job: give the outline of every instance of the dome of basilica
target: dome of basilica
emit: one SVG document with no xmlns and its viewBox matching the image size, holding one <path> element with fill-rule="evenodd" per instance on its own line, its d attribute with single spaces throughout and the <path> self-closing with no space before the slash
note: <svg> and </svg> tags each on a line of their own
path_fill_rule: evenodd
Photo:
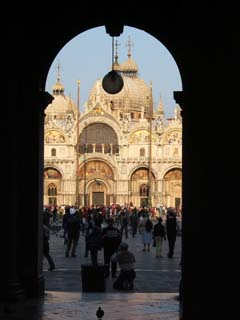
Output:
<svg viewBox="0 0 240 320">
<path fill-rule="evenodd" d="M 52 112 L 63 113 L 67 111 L 72 111 L 76 112 L 77 111 L 77 107 L 74 102 L 70 97 L 64 95 L 64 87 L 58 80 L 57 82 L 53 87 L 53 92 L 52 94 L 54 98 L 51 104 L 49 104 L 46 110 L 47 113 Z"/>
<path fill-rule="evenodd" d="M 130 57 L 127 61 L 120 65 L 119 69 L 118 69 L 122 77 L 124 84 L 123 89 L 119 93 L 115 94 L 109 94 L 103 89 L 102 84 L 102 79 L 98 79 L 90 91 L 88 102 L 95 101 L 100 96 L 101 100 L 111 102 L 114 110 L 121 110 L 125 112 L 142 112 L 143 110 L 147 113 L 149 109 L 151 90 L 149 86 L 141 79 L 137 75 L 138 69 L 137 65 Z"/>
<path fill-rule="evenodd" d="M 138 67 L 136 63 L 132 60 L 130 54 L 128 58 L 125 62 L 123 62 L 120 67 L 122 73 L 127 74 L 130 76 L 136 76 L 138 71 Z"/>
</svg>

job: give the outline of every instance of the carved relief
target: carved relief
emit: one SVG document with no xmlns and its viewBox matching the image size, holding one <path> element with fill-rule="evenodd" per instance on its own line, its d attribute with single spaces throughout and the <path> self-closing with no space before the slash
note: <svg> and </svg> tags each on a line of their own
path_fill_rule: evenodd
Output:
<svg viewBox="0 0 240 320">
<path fill-rule="evenodd" d="M 155 129 L 156 133 L 160 135 L 161 134 L 163 133 L 164 125 L 163 119 L 161 115 L 160 115 L 156 118 L 155 123 Z"/>
<path fill-rule="evenodd" d="M 177 131 L 175 131 L 168 133 L 165 137 L 165 143 L 172 144 L 182 144 L 182 137 L 181 133 Z"/>
<path fill-rule="evenodd" d="M 128 133 L 129 131 L 129 130 L 130 114 L 128 113 L 121 113 L 120 116 L 120 122 L 122 129 L 123 133 Z"/>
<path fill-rule="evenodd" d="M 45 121 L 45 130 L 47 129 L 58 128 L 64 131 L 68 132 L 68 134 L 72 133 L 74 128 L 76 125 L 76 115 L 72 112 L 67 112 L 64 116 L 62 115 L 51 114 L 47 114 L 44 121 Z"/>
<path fill-rule="evenodd" d="M 129 142 L 131 144 L 137 144 L 142 143 L 144 144 L 149 143 L 149 131 L 145 130 L 138 130 L 130 137 Z M 156 137 L 152 134 L 152 143 L 156 143 L 157 141 Z"/>
</svg>

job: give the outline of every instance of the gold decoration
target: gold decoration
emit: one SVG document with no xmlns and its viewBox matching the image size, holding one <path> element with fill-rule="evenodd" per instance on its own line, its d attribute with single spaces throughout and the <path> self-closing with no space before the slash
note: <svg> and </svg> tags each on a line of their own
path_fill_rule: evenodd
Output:
<svg viewBox="0 0 240 320">
<path fill-rule="evenodd" d="M 84 166 L 80 169 L 79 173 L 79 177 L 83 179 L 84 179 L 85 173 L 85 168 L 86 170 L 86 176 L 89 180 L 90 179 L 98 177 L 102 177 L 104 179 L 113 179 L 113 172 L 111 168 L 105 163 L 101 161 L 93 161 L 89 162 Z M 86 169 L 85 167 L 86 165 Z"/>
<path fill-rule="evenodd" d="M 50 144 L 52 143 L 54 144 L 65 143 L 65 137 L 57 131 L 55 130 L 54 130 L 47 132 L 45 135 L 45 142 Z"/>
<path fill-rule="evenodd" d="M 134 132 L 132 136 L 130 137 L 129 142 L 131 144 L 145 143 L 149 143 L 149 131 L 145 130 L 139 130 L 135 132 Z M 152 133 L 152 143 L 156 143 L 157 141 L 156 137 Z"/>
<path fill-rule="evenodd" d="M 182 171 L 177 169 L 176 170 L 172 170 L 168 172 L 165 176 L 165 179 L 174 180 L 178 180 L 182 179 Z"/>
<path fill-rule="evenodd" d="M 96 115 L 103 115 L 104 114 L 104 110 L 99 106 L 97 106 L 93 108 L 93 114 Z"/>
</svg>

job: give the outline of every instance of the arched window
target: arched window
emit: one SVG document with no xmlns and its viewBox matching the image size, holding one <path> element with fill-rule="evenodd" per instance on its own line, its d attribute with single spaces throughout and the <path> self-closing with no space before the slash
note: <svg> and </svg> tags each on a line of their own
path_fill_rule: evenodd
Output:
<svg viewBox="0 0 240 320">
<path fill-rule="evenodd" d="M 105 146 L 105 149 L 104 150 L 109 150 L 104 152 L 106 153 L 110 153 L 108 146 L 107 148 L 106 146 L 114 145 L 118 145 L 118 138 L 116 133 L 109 125 L 101 123 L 95 123 L 89 125 L 85 128 L 83 130 L 81 134 L 80 135 L 79 141 L 80 149 L 80 153 L 83 154 L 84 152 L 82 145 L 83 147 L 86 143 L 89 146 L 87 147 L 95 145 L 95 152 L 99 152 L 101 153 L 103 152 L 103 146 Z M 92 153 L 93 151 L 93 147 L 87 151 L 88 153 Z M 114 147 L 113 148 L 113 153 L 117 153 Z"/>
<path fill-rule="evenodd" d="M 56 149 L 54 148 L 52 149 L 51 150 L 51 156 L 56 156 Z"/>
<path fill-rule="evenodd" d="M 48 196 L 57 196 L 57 189 L 56 185 L 51 183 L 51 184 L 48 185 Z"/>
<path fill-rule="evenodd" d="M 145 157 L 145 148 L 141 148 L 140 151 L 140 157 Z"/>
<path fill-rule="evenodd" d="M 141 197 L 147 197 L 148 195 L 148 186 L 146 184 L 142 184 L 139 189 L 141 190 L 139 190 L 140 196 Z"/>
</svg>

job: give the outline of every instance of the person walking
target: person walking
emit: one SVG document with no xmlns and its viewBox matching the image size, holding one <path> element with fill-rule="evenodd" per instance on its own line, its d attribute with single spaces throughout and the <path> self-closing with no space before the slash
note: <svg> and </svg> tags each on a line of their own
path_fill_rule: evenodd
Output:
<svg viewBox="0 0 240 320">
<path fill-rule="evenodd" d="M 63 231 L 64 245 L 68 244 L 67 243 L 67 237 L 68 239 L 67 230 L 67 223 L 68 219 L 70 216 L 70 207 L 68 206 L 65 207 L 65 212 L 62 218 L 62 226 L 64 233 Z"/>
<path fill-rule="evenodd" d="M 162 223 L 162 218 L 160 217 L 158 218 L 157 219 L 157 224 L 154 225 L 153 230 L 153 238 L 155 243 L 156 249 L 156 258 L 163 257 L 162 254 L 162 248 L 163 240 L 166 240 L 166 235 L 165 228 Z"/>
<path fill-rule="evenodd" d="M 49 269 L 47 270 L 51 271 L 55 269 L 55 264 L 50 254 L 49 237 L 50 239 L 50 230 L 46 223 L 47 223 L 46 220 L 43 224 L 43 254 L 44 256 L 47 260 L 49 264 Z"/>
<path fill-rule="evenodd" d="M 137 232 L 139 218 L 138 217 L 138 212 L 136 207 L 134 207 L 132 211 L 132 214 L 130 216 L 130 224 L 132 233 L 132 237 L 134 238 Z"/>
<path fill-rule="evenodd" d="M 126 239 L 128 238 L 128 233 L 129 217 L 129 212 L 127 208 L 128 207 L 123 207 L 121 210 L 120 214 L 120 218 L 121 230 L 122 234 L 124 234 Z"/>
<path fill-rule="evenodd" d="M 177 222 L 176 215 L 173 211 L 169 211 L 167 212 L 166 225 L 166 231 L 168 242 L 169 247 L 168 258 L 172 258 L 174 254 L 174 251 L 176 239 L 177 233 Z"/>
<path fill-rule="evenodd" d="M 67 216 L 66 224 L 67 242 L 67 246 L 65 256 L 68 257 L 71 250 L 71 257 L 76 257 L 76 249 L 78 242 L 80 234 L 81 226 L 81 221 L 79 216 L 75 209 L 74 207 L 70 208 L 70 213 L 68 217 Z"/>
<path fill-rule="evenodd" d="M 144 230 L 142 236 L 143 245 L 144 245 L 143 251 L 145 252 L 147 248 L 148 253 L 150 251 L 150 247 L 152 240 L 152 233 L 153 225 L 152 221 L 151 221 L 149 216 L 148 215 L 144 226 Z"/>
</svg>

